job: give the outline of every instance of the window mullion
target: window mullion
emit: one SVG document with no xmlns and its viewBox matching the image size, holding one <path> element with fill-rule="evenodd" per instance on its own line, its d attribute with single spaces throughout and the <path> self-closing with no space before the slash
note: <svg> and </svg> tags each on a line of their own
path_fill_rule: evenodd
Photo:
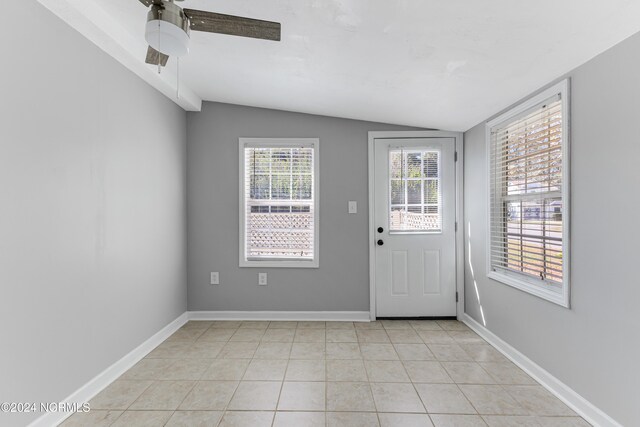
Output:
<svg viewBox="0 0 640 427">
<path fill-rule="evenodd" d="M 420 191 L 421 189 L 421 212 L 423 215 L 427 214 L 427 210 L 428 210 L 425 206 L 425 192 L 427 187 L 426 184 L 427 183 L 426 178 L 426 174 L 424 174 L 424 163 L 426 152 L 421 152 L 421 158 L 420 171 L 421 177 L 420 182 L 421 186 Z"/>
<path fill-rule="evenodd" d="M 401 177 L 403 185 L 403 198 L 405 215 L 409 214 L 408 213 L 408 205 L 409 207 L 408 200 L 408 177 L 406 173 L 406 170 L 408 166 L 408 161 L 407 159 L 408 153 L 405 153 L 403 149 L 402 156 L 402 162 L 403 168 L 401 173 Z"/>
<path fill-rule="evenodd" d="M 550 192 L 538 192 L 534 193 L 524 194 L 502 195 L 501 199 L 507 201 L 526 201 L 557 198 L 562 198 L 562 191 L 552 191 Z"/>
<path fill-rule="evenodd" d="M 273 200 L 273 148 L 269 148 L 268 153 L 269 151 L 269 201 L 272 202 Z M 269 213 L 267 222 L 268 230 L 267 234 L 269 238 L 269 240 L 273 242 L 275 233 L 274 232 L 272 210 L 274 206 L 270 204 L 268 209 Z"/>
<path fill-rule="evenodd" d="M 518 240 L 519 244 L 520 264 L 520 270 L 524 272 L 523 241 L 522 237 L 523 231 L 523 226 L 522 228 L 524 216 L 523 215 L 524 211 L 522 202 L 519 205 L 519 229 L 520 237 Z"/>
<path fill-rule="evenodd" d="M 289 213 L 288 217 L 289 221 L 289 230 L 290 236 L 293 232 L 293 173 L 293 149 L 289 149 L 289 173 L 290 177 L 289 188 L 289 198 L 291 202 L 291 206 L 289 208 Z M 293 249 L 292 240 L 292 235 L 288 242 L 288 248 L 290 251 Z"/>
</svg>

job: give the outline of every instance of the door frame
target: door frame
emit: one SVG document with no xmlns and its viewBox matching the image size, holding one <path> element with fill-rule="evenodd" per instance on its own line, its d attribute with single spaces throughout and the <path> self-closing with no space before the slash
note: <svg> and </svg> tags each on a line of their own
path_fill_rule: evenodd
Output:
<svg viewBox="0 0 640 427">
<path fill-rule="evenodd" d="M 463 210 L 463 178 L 464 156 L 463 133 L 459 132 L 439 131 L 369 131 L 368 136 L 368 178 L 369 198 L 368 202 L 369 214 L 369 273 L 370 295 L 370 321 L 376 321 L 376 285 L 375 281 L 376 273 L 376 251 L 374 226 L 375 214 L 375 140 L 393 139 L 436 138 L 453 138 L 455 142 L 455 154 L 456 158 L 455 167 L 455 221 L 456 225 L 455 240 L 455 264 L 456 290 L 458 297 L 456 308 L 456 316 L 460 317 L 464 312 L 464 239 Z"/>
</svg>

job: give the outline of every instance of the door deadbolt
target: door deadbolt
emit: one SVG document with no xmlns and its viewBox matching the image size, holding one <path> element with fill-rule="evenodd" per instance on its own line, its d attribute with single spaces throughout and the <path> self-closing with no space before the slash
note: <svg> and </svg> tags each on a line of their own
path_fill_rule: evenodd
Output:
<svg viewBox="0 0 640 427">
<path fill-rule="evenodd" d="M 378 227 L 377 230 L 378 233 L 382 233 L 384 231 L 383 227 Z"/>
</svg>

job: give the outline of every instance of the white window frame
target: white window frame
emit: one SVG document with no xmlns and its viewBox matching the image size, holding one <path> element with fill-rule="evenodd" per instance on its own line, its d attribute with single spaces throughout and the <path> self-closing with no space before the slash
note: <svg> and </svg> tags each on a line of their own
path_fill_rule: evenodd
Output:
<svg viewBox="0 0 640 427">
<path fill-rule="evenodd" d="M 319 138 L 239 138 L 239 262 L 239 267 L 288 268 L 319 268 Z M 247 260 L 246 255 L 246 216 L 245 193 L 245 162 L 244 149 L 247 145 L 265 147 L 298 147 L 302 145 L 312 146 L 314 151 L 313 160 L 313 201 L 314 223 L 314 259 L 296 260 L 287 259 L 279 260 L 270 259 L 266 260 Z"/>
<path fill-rule="evenodd" d="M 442 234 L 442 223 L 443 207 L 441 182 L 442 150 L 438 148 L 428 146 L 412 148 L 401 146 L 390 146 L 387 154 L 390 160 L 391 152 L 405 149 L 409 152 L 435 152 L 438 156 L 438 174 L 437 178 L 438 184 L 438 204 L 440 219 L 440 229 L 408 230 L 392 229 L 391 222 L 391 208 L 394 206 L 400 206 L 404 205 L 408 209 L 409 203 L 397 204 L 392 204 L 391 181 L 398 178 L 393 178 L 389 177 L 389 189 L 388 206 L 390 210 L 388 213 L 389 219 L 387 226 L 390 234 L 395 235 Z M 408 195 L 407 187 L 408 183 L 411 179 L 402 177 L 399 180 L 404 181 L 404 194 Z M 429 203 L 421 203 L 419 206 L 426 207 Z M 433 178 L 425 177 L 419 180 L 428 180 Z M 423 193 L 421 197 L 422 201 L 426 200 Z"/>
<path fill-rule="evenodd" d="M 487 169 L 487 214 L 486 265 L 487 277 L 570 309 L 570 148 L 570 105 L 569 80 L 565 79 L 514 107 L 505 113 L 486 123 L 486 131 L 485 136 L 487 157 L 486 161 Z M 557 94 L 561 95 L 562 105 L 562 195 L 563 205 L 562 209 L 563 227 L 563 279 L 561 292 L 555 292 L 542 286 L 540 281 L 516 272 L 502 271 L 493 271 L 491 260 L 491 204 L 490 200 L 492 189 L 490 169 L 491 161 L 491 130 L 502 125 L 528 110 L 533 108 Z"/>
</svg>

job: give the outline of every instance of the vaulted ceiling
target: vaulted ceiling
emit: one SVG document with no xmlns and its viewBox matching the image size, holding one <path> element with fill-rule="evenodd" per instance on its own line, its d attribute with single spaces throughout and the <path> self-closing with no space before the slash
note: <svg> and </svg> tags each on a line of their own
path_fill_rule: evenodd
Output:
<svg viewBox="0 0 640 427">
<path fill-rule="evenodd" d="M 147 9 L 137 0 L 39 0 L 121 62 L 188 110 L 199 110 L 200 100 L 224 102 L 341 117 L 452 130 L 465 130 L 640 30 L 640 0 L 538 0 L 534 1 L 486 0 L 188 0 L 177 4 L 183 7 L 282 22 L 282 42 L 274 42 L 215 34 L 192 32 L 190 54 L 177 62 L 174 57 L 160 76 L 153 66 L 144 64 L 145 53 L 144 28 Z"/>
</svg>

